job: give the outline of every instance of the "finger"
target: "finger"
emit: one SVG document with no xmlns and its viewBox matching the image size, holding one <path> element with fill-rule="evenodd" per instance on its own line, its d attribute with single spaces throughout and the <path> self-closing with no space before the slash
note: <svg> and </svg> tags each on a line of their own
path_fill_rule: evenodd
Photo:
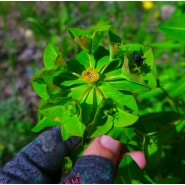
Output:
<svg viewBox="0 0 185 185">
<path fill-rule="evenodd" d="M 115 164 L 117 163 L 120 153 L 122 145 L 121 142 L 118 141 L 113 139 L 113 138 L 109 136 L 104 135 L 102 136 L 96 137 L 90 144 L 85 151 L 83 155 L 93 155 L 103 157 L 111 161 Z"/>
<path fill-rule="evenodd" d="M 143 169 L 146 165 L 146 160 L 144 156 L 144 153 L 141 151 L 136 151 L 132 152 L 128 152 L 122 155 L 122 159 L 125 155 L 130 155 L 132 158 L 137 164 L 140 168 L 141 169 Z"/>
</svg>

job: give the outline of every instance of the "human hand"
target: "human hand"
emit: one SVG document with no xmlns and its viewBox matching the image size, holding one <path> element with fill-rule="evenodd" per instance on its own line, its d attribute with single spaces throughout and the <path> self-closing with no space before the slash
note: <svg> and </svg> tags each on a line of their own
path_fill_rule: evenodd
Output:
<svg viewBox="0 0 185 185">
<path fill-rule="evenodd" d="M 104 135 L 104 136 L 97 137 L 93 140 L 85 151 L 83 155 L 85 156 L 88 155 L 93 155 L 102 157 L 106 158 L 111 161 L 116 165 L 118 165 L 118 164 L 122 158 L 126 155 L 130 155 L 142 170 L 145 167 L 146 163 L 146 161 L 143 152 L 139 151 L 131 152 L 120 153 L 121 151 L 122 146 L 121 142 L 118 141 L 109 136 Z"/>
<path fill-rule="evenodd" d="M 90 144 L 84 152 L 82 157 L 78 160 L 74 167 L 72 171 L 73 172 L 68 175 L 68 177 L 63 180 L 62 183 L 113 183 L 116 174 L 116 166 L 118 166 L 122 158 L 126 155 L 130 155 L 142 170 L 146 166 L 146 161 L 143 153 L 140 151 L 121 153 L 122 143 L 116 140 L 115 140 L 109 136 L 105 136 L 100 136 L 95 138 Z"/>
</svg>

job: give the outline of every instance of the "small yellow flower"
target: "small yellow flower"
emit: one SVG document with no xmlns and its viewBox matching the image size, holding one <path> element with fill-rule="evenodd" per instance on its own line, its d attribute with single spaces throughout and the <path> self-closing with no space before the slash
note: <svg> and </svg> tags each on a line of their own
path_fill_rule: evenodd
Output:
<svg viewBox="0 0 185 185">
<path fill-rule="evenodd" d="M 84 71 L 82 73 L 82 79 L 88 82 L 89 83 L 94 82 L 98 80 L 99 80 L 100 76 L 96 69 L 94 69 L 90 67 L 88 68 Z"/>
<path fill-rule="evenodd" d="M 143 8 L 147 10 L 151 9 L 154 5 L 155 4 L 151 1 L 143 1 L 142 4 Z"/>
</svg>

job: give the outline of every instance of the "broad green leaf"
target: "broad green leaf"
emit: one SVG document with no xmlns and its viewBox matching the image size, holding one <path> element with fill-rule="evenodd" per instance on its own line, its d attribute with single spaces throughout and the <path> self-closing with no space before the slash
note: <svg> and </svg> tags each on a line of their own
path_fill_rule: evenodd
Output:
<svg viewBox="0 0 185 185">
<path fill-rule="evenodd" d="M 109 35 L 109 39 L 110 43 L 121 43 L 121 39 L 115 31 L 111 30 L 110 29 L 108 33 Z"/>
<path fill-rule="evenodd" d="M 125 144 L 126 144 L 130 143 L 128 142 L 132 140 L 135 135 L 136 135 L 133 127 L 128 128 L 130 127 L 121 128 L 115 127 L 113 128 L 106 134 L 121 142 Z"/>
<path fill-rule="evenodd" d="M 76 59 L 79 63 L 80 64 L 84 67 L 85 70 L 86 68 L 90 67 L 90 59 L 88 54 L 84 51 L 83 51 L 81 52 L 75 56 L 75 61 Z"/>
<path fill-rule="evenodd" d="M 41 106 L 39 112 L 43 115 L 49 120 L 57 122 L 62 128 L 63 132 L 67 132 L 68 133 L 63 133 L 63 136 L 65 139 L 72 135 L 75 136 L 81 136 L 82 138 L 85 129 L 85 125 L 80 121 L 80 117 L 79 116 L 81 111 L 75 101 L 74 101 L 70 98 L 61 98 L 60 100 L 53 103 L 46 103 Z"/>
<path fill-rule="evenodd" d="M 138 120 L 139 117 L 135 115 L 131 114 L 120 108 L 117 108 L 117 112 L 118 110 L 116 117 L 114 117 L 114 127 L 125 127 L 130 125 L 134 123 Z"/>
<path fill-rule="evenodd" d="M 111 70 L 111 71 L 104 74 L 106 78 L 104 79 L 107 80 L 113 80 L 111 81 L 116 80 L 123 79 L 124 81 L 122 73 L 122 69 L 120 67 L 119 69 L 113 70 Z"/>
<path fill-rule="evenodd" d="M 61 98 L 58 100 L 56 100 L 56 102 L 47 103 L 47 102 L 41 106 L 40 107 L 39 112 L 43 115 L 50 120 L 58 122 L 67 122 L 70 118 L 71 117 L 75 115 L 75 114 L 79 114 L 80 110 L 80 109 L 76 103 L 75 101 L 70 98 Z"/>
<path fill-rule="evenodd" d="M 72 98 L 78 100 L 81 104 L 84 100 L 85 102 L 86 97 L 89 92 L 89 90 L 92 88 L 90 87 L 89 86 L 86 82 L 86 84 L 83 84 L 76 87 L 72 87 L 69 96 L 72 96 Z"/>
<path fill-rule="evenodd" d="M 158 26 L 158 28 L 164 32 L 164 33 L 173 38 L 177 40 L 179 40 L 185 42 L 185 14 L 182 15 L 173 17 L 172 17 L 163 22 L 161 22 Z"/>
<path fill-rule="evenodd" d="M 156 184 L 180 184 L 181 180 L 180 178 L 176 177 L 171 177 L 167 178 L 163 179 L 165 178 L 163 178 L 157 181 Z"/>
<path fill-rule="evenodd" d="M 107 32 L 111 27 L 110 25 L 100 25 L 102 26 L 98 26 L 94 32 L 93 34 L 92 47 L 92 53 L 94 53 L 100 44 L 102 40 L 105 36 L 105 35 Z"/>
<path fill-rule="evenodd" d="M 113 101 L 109 99 L 103 99 L 100 104 L 97 108 L 93 121 L 87 126 L 87 130 L 88 134 L 90 137 L 94 137 L 99 136 L 105 134 L 112 128 L 113 124 L 113 116 L 111 116 L 112 112 L 114 108 Z"/>
<path fill-rule="evenodd" d="M 32 86 L 34 90 L 42 99 L 47 100 L 49 96 L 48 97 L 47 90 L 47 84 L 44 79 L 43 77 L 43 73 L 46 73 L 47 70 L 44 68 L 42 68 L 42 69 L 38 71 L 32 76 L 31 81 Z"/>
<path fill-rule="evenodd" d="M 69 28 L 68 30 L 75 43 L 79 46 L 85 51 L 89 53 L 93 52 L 92 51 L 92 39 L 93 37 L 89 30 L 83 30 L 76 28 Z"/>
<path fill-rule="evenodd" d="M 107 117 L 107 119 L 106 120 L 101 118 L 98 114 L 95 118 L 95 119 L 91 125 L 89 125 L 87 129 L 88 131 L 89 136 L 92 138 L 99 136 L 104 135 L 112 128 L 113 124 L 113 122 L 112 117 Z"/>
<path fill-rule="evenodd" d="M 110 57 L 111 56 L 105 56 L 103 57 L 99 60 L 97 61 L 96 65 L 96 69 L 99 73 L 105 65 L 109 63 Z"/>
<path fill-rule="evenodd" d="M 84 96 L 83 100 L 84 99 L 82 106 L 81 104 L 82 108 L 82 119 L 85 124 L 87 124 L 90 120 L 91 122 L 92 116 L 91 114 L 93 113 L 94 101 L 94 89 L 91 87 L 89 87 L 85 92 L 84 91 L 82 96 Z"/>
<path fill-rule="evenodd" d="M 117 90 L 121 90 L 128 91 L 136 93 L 142 91 L 146 91 L 150 90 L 150 88 L 136 83 L 128 81 L 123 79 L 124 80 L 110 81 L 109 83 L 111 86 Z"/>
<path fill-rule="evenodd" d="M 156 167 L 159 163 L 161 159 L 162 152 L 163 152 L 162 146 L 163 145 L 159 144 L 158 138 L 154 135 L 149 135 L 144 138 L 144 152 L 146 160 L 147 168 L 151 169 Z"/>
<path fill-rule="evenodd" d="M 115 183 L 117 183 L 122 184 L 120 183 L 129 184 L 145 184 L 152 183 L 146 178 L 144 173 L 138 166 L 135 162 L 129 155 L 125 155 L 121 162 L 120 162 L 116 178 Z"/>
<path fill-rule="evenodd" d="M 124 52 L 131 51 L 139 51 L 141 47 L 142 48 L 144 46 L 141 45 L 136 43 L 132 43 L 130 44 L 122 44 L 119 46 L 121 50 L 122 49 Z"/>
<path fill-rule="evenodd" d="M 94 55 L 95 60 L 97 61 L 104 57 L 105 56 L 109 56 L 109 50 L 108 50 L 104 47 L 101 45 L 99 45 L 99 46 L 96 51 L 95 51 L 93 55 Z"/>
<path fill-rule="evenodd" d="M 82 85 L 86 83 L 83 79 L 79 78 L 78 79 L 72 80 L 66 80 L 61 83 L 62 86 L 71 87 L 69 86 L 76 85 Z"/>
<path fill-rule="evenodd" d="M 101 86 L 98 87 L 101 91 L 105 98 L 111 98 L 111 99 L 124 107 L 125 111 L 129 111 L 127 112 L 130 113 L 134 115 L 137 115 L 138 113 L 138 109 L 137 104 L 134 97 L 131 93 L 127 92 L 120 92 L 115 89 L 110 85 L 108 84 L 110 83 L 104 82 L 103 82 Z"/>
<path fill-rule="evenodd" d="M 156 137 L 157 136 L 159 144 L 165 144 L 169 139 L 173 138 L 174 135 L 176 130 L 175 131 L 175 126 L 171 126 L 163 130 L 161 130 L 155 133 Z"/>
<path fill-rule="evenodd" d="M 70 28 L 68 29 L 69 33 L 74 40 L 76 36 L 85 36 L 91 38 L 92 38 L 92 37 L 89 30 L 84 30 L 77 28 Z"/>
<path fill-rule="evenodd" d="M 185 119 L 185 115 L 180 114 L 175 112 L 160 112 L 158 113 L 151 113 L 146 115 L 140 116 L 140 118 L 138 123 L 138 127 L 142 132 L 147 133 L 159 131 L 160 127 L 163 128 L 169 127 L 169 126 L 174 124 L 175 122 L 180 121 Z"/>
<path fill-rule="evenodd" d="M 59 52 L 54 64 L 54 66 L 65 66 L 66 68 L 66 64 L 63 57 L 61 52 Z"/>
<path fill-rule="evenodd" d="M 77 115 L 73 115 L 75 116 L 71 116 L 67 121 L 62 121 L 61 126 L 63 130 L 62 130 L 62 134 L 64 138 L 63 138 L 64 140 L 68 139 L 70 133 L 71 136 L 77 136 L 82 137 L 84 133 L 85 129 L 85 125 L 80 121 L 78 116 Z"/>
<path fill-rule="evenodd" d="M 61 132 L 62 139 L 65 140 L 69 139 L 72 135 L 73 136 L 72 134 L 67 131 L 63 125 L 64 124 L 60 124 Z"/>
<path fill-rule="evenodd" d="M 140 48 L 140 49 L 135 50 L 134 49 L 132 53 L 130 49 L 128 52 L 126 52 L 122 69 L 123 76 L 126 80 L 143 85 L 147 87 L 154 88 L 156 88 L 157 84 L 155 79 L 152 73 L 153 63 L 153 54 L 151 48 L 140 46 Z M 135 65 L 135 61 L 131 61 L 132 56 L 134 51 L 138 51 L 138 52 L 142 51 L 143 53 L 143 54 L 142 58 L 144 59 L 142 64 L 140 65 L 142 66 L 134 67 L 130 66 L 130 64 L 131 64 Z M 133 46 L 133 49 L 135 45 L 130 44 L 131 46 L 130 45 L 131 49 Z M 139 47 L 139 44 L 138 46 L 136 45 L 137 47 L 135 48 Z"/>
<path fill-rule="evenodd" d="M 44 54 L 44 64 L 47 69 L 50 69 L 55 67 L 55 62 L 58 56 L 58 49 L 51 43 L 49 43 L 45 49 Z"/>
<path fill-rule="evenodd" d="M 83 30 L 75 28 L 70 28 L 68 29 L 70 34 L 75 42 L 85 51 L 92 54 L 93 53 L 94 53 L 100 44 L 106 33 L 111 26 L 107 25 L 99 25 L 93 29 Z"/>
<path fill-rule="evenodd" d="M 39 95 L 42 99 L 47 100 L 49 96 L 48 97 L 47 90 L 47 85 L 45 84 L 43 79 L 41 77 L 40 79 L 38 78 L 37 80 L 31 81 L 34 91 Z"/>
<path fill-rule="evenodd" d="M 58 125 L 60 124 L 58 122 L 52 121 L 46 118 L 46 117 L 42 117 L 44 118 L 42 119 L 38 122 L 36 126 L 33 126 L 35 127 L 31 130 L 34 132 L 38 132 L 42 130 L 47 127 L 59 126 Z"/>
<path fill-rule="evenodd" d="M 100 31 L 98 32 L 104 32 L 108 31 L 111 27 L 111 25 L 105 25 L 107 24 L 103 25 L 104 24 L 95 26 L 95 28 L 93 28 L 95 31 L 96 32 Z"/>
<path fill-rule="evenodd" d="M 67 69 L 63 68 L 56 68 L 50 69 L 42 68 L 42 69 L 36 72 L 31 79 L 31 82 L 33 87 L 35 91 L 42 99 L 47 100 L 49 96 L 47 91 L 47 87 L 48 83 L 52 82 L 54 78 L 58 75 L 62 73 Z"/>
</svg>

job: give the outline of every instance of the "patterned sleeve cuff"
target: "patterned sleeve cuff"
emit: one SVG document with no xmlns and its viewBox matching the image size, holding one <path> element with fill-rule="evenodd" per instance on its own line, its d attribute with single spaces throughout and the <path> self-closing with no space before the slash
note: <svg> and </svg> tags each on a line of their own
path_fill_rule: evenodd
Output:
<svg viewBox="0 0 185 185">
<path fill-rule="evenodd" d="M 61 181 L 61 183 L 68 184 L 108 184 L 108 183 L 112 184 L 114 181 L 115 176 L 116 172 L 116 168 L 113 163 L 106 159 L 102 157 L 96 156 L 81 156 L 76 162 L 73 169 L 70 173 L 65 179 Z"/>
</svg>

